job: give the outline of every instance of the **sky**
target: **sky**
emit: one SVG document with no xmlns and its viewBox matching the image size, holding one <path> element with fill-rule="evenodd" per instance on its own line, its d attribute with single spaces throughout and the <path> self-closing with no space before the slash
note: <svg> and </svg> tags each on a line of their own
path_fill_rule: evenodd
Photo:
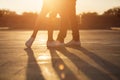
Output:
<svg viewBox="0 0 120 80">
<path fill-rule="evenodd" d="M 76 11 L 77 14 L 84 12 L 98 12 L 96 13 L 101 14 L 105 11 L 111 8 L 115 7 L 120 6 L 120 0 L 77 0 Z M 30 11 L 35 12 L 40 12 L 42 5 L 42 0 L 0 0 L 0 9 L 8 9 L 12 11 L 16 11 L 19 15 L 20 14 L 24 12 L 32 12 Z"/>
</svg>

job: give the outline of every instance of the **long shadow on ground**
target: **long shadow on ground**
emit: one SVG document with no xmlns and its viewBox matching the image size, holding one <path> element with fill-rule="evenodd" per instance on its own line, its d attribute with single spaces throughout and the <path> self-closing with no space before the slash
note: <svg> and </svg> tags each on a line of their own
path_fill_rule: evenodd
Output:
<svg viewBox="0 0 120 80">
<path fill-rule="evenodd" d="M 26 80 L 45 80 L 41 73 L 41 71 L 39 65 L 38 66 L 35 56 L 34 58 L 34 53 L 32 49 L 31 48 L 27 48 L 23 50 L 27 51 L 26 52 L 28 56 L 28 61 L 26 71 Z"/>
<path fill-rule="evenodd" d="M 78 80 L 76 77 L 66 65 L 64 62 L 59 56 L 56 51 L 57 50 L 53 48 L 49 48 L 52 59 L 52 65 L 60 79 L 61 80 Z"/>
<path fill-rule="evenodd" d="M 73 55 L 76 53 L 71 52 L 68 50 L 66 49 L 68 48 L 62 47 L 58 47 L 60 48 L 56 48 L 56 49 L 67 57 L 75 64 L 77 68 L 81 71 L 91 80 L 114 80 L 108 75 L 111 75 L 112 74 L 108 74 L 105 73 L 101 71 L 95 67 L 89 64 L 78 57 L 79 56 Z M 120 71 L 119 73 L 120 68 L 106 61 L 99 57 L 100 56 L 95 55 L 95 53 L 93 53 L 82 47 L 74 47 L 72 48 L 77 49 L 81 51 L 86 55 L 90 57 L 92 59 L 97 63 L 103 67 L 104 68 L 108 70 L 113 73 L 112 75 L 113 75 L 117 77 L 118 79 L 119 80 L 120 78 Z"/>
<path fill-rule="evenodd" d="M 73 47 L 70 47 L 81 51 L 86 55 L 88 56 L 101 66 L 103 68 L 109 72 L 111 73 L 109 74 L 114 76 L 119 80 L 120 80 L 120 67 L 115 65 L 112 63 L 108 61 L 107 61 L 104 59 L 100 57 L 94 53 L 90 51 L 83 47 L 80 48 L 80 47 L 71 46 Z"/>
</svg>

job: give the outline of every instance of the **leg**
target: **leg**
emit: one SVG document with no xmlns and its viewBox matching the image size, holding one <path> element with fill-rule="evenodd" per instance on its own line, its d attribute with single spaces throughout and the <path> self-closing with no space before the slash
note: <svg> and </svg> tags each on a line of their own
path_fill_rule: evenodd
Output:
<svg viewBox="0 0 120 80">
<path fill-rule="evenodd" d="M 75 9 L 76 4 L 75 0 L 73 3 L 71 3 L 70 7 L 71 5 L 70 9 L 70 13 L 69 11 L 70 17 L 69 15 L 70 19 L 71 26 L 72 32 L 73 40 L 78 41 L 79 41 L 79 29 L 77 21 L 76 12 L 76 7 Z"/>
<path fill-rule="evenodd" d="M 64 39 L 66 36 L 67 32 L 68 20 L 68 15 L 65 13 L 61 13 L 61 24 L 60 31 L 58 35 L 57 40 L 63 43 L 64 43 Z"/>
<path fill-rule="evenodd" d="M 50 23 L 51 25 L 49 26 L 49 28 L 48 28 L 48 40 L 47 40 L 47 47 L 51 47 L 54 46 L 54 39 L 53 39 L 53 28 L 52 28 L 52 24 Z M 50 21 L 51 22 L 51 21 Z"/>
<path fill-rule="evenodd" d="M 54 22 L 57 15 L 57 13 L 53 11 L 54 12 L 48 13 L 50 14 L 49 17 L 48 25 L 49 23 L 48 32 L 48 41 L 53 41 L 53 31 L 55 26 L 54 23 L 56 22 Z"/>
<path fill-rule="evenodd" d="M 72 32 L 73 40 L 78 41 L 79 41 L 79 29 L 77 21 L 76 16 L 71 16 L 71 19 L 70 20 Z"/>
<path fill-rule="evenodd" d="M 53 41 L 53 29 L 50 28 L 48 31 L 48 41 Z"/>
<path fill-rule="evenodd" d="M 40 22 L 41 24 L 48 12 L 48 10 L 44 8 L 43 8 L 37 19 L 35 24 L 33 33 L 32 33 L 31 37 L 35 38 L 40 26 Z"/>
<path fill-rule="evenodd" d="M 75 9 L 76 2 L 75 1 L 71 3 L 70 2 L 69 11 L 69 19 L 71 24 L 72 34 L 73 39 L 65 45 L 69 46 L 73 45 L 76 46 L 81 46 L 80 40 L 79 37 L 79 30 L 77 21 L 76 12 L 76 7 Z"/>
<path fill-rule="evenodd" d="M 49 22 L 48 20 L 49 24 L 48 31 L 48 36 L 47 47 L 49 48 L 50 47 L 54 47 L 55 46 L 55 42 L 53 38 L 53 32 L 55 25 L 54 26 L 56 15 L 57 17 L 57 13 L 55 12 L 51 12 L 49 18 Z"/>
<path fill-rule="evenodd" d="M 34 30 L 31 36 L 27 42 L 24 44 L 28 47 L 31 47 L 34 41 L 36 36 L 39 29 L 40 23 L 42 23 L 42 21 L 48 12 L 49 12 L 48 7 L 47 7 L 44 5 L 41 12 L 38 17 L 35 24 L 34 29 Z"/>
</svg>

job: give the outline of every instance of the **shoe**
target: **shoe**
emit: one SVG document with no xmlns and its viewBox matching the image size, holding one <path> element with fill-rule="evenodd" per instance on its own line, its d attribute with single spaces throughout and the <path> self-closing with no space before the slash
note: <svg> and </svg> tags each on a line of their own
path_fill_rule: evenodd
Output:
<svg viewBox="0 0 120 80">
<path fill-rule="evenodd" d="M 27 40 L 25 44 L 29 49 L 31 47 L 33 42 L 35 38 L 31 37 L 28 41 Z"/>
<path fill-rule="evenodd" d="M 70 42 L 66 43 L 66 46 L 81 46 L 81 45 L 80 41 L 71 40 Z"/>
</svg>

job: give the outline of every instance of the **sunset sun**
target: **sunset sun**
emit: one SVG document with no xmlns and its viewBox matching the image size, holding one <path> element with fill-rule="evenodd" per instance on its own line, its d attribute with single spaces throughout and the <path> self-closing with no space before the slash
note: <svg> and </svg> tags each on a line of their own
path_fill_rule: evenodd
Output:
<svg viewBox="0 0 120 80">
<path fill-rule="evenodd" d="M 33 11 L 34 9 L 34 12 L 40 12 L 41 9 L 43 4 L 43 0 L 29 0 L 28 2 L 26 1 L 28 0 L 24 1 L 26 4 L 26 10 L 29 11 Z"/>
</svg>

